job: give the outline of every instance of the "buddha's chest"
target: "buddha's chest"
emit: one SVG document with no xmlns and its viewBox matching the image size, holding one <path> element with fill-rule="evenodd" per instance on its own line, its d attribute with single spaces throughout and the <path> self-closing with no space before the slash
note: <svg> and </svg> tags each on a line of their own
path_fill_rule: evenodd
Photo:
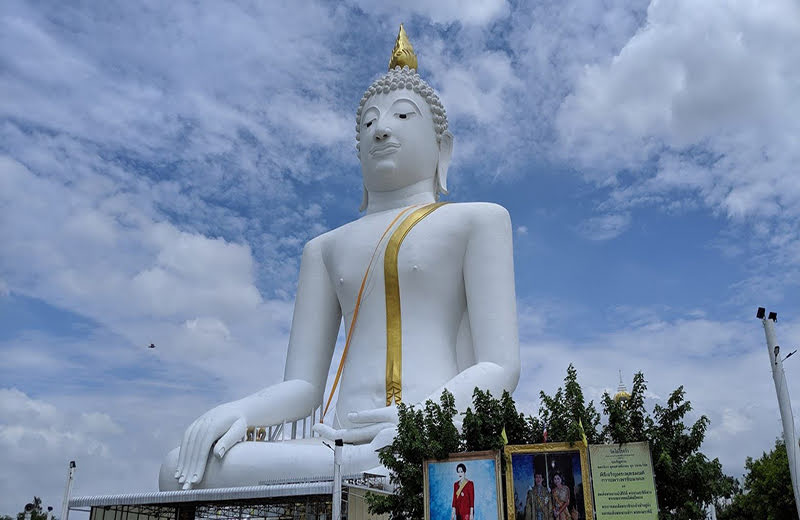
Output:
<svg viewBox="0 0 800 520">
<path fill-rule="evenodd" d="M 446 219 L 440 218 L 434 213 L 420 221 L 400 240 L 393 227 L 387 232 L 388 222 L 377 219 L 355 222 L 348 234 L 343 234 L 327 246 L 324 258 L 327 272 L 345 314 L 350 314 L 361 291 L 363 300 L 368 297 L 371 301 L 376 297 L 383 299 L 388 278 L 390 285 L 395 276 L 400 286 L 401 296 L 438 298 L 454 291 L 463 290 L 463 262 L 466 245 L 465 233 Z"/>
</svg>

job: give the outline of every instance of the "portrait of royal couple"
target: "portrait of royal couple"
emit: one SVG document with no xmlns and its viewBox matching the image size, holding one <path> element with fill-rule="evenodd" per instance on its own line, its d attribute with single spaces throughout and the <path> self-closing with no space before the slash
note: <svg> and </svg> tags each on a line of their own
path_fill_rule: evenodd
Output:
<svg viewBox="0 0 800 520">
<path fill-rule="evenodd" d="M 534 481 L 527 493 L 523 515 L 525 520 L 573 520 L 579 516 L 576 507 L 570 505 L 570 489 L 564 482 L 564 478 L 558 471 L 551 476 L 551 487 L 546 486 L 542 473 L 534 470 Z"/>
</svg>

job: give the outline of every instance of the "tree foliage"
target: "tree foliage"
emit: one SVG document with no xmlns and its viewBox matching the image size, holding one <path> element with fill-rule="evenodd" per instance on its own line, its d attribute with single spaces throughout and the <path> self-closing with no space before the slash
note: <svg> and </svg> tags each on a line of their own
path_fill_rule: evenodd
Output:
<svg viewBox="0 0 800 520">
<path fill-rule="evenodd" d="M 666 408 L 656 403 L 653 414 L 653 424 L 649 436 L 656 480 L 656 487 L 659 504 L 659 518 L 681 520 L 701 520 L 706 518 L 705 507 L 720 497 L 730 497 L 734 490 L 734 479 L 724 474 L 719 459 L 709 460 L 700 450 L 709 422 L 708 418 L 703 415 L 689 428 L 683 422 L 687 413 L 691 411 L 691 403 L 684 400 L 685 393 L 683 386 L 679 386 L 669 397 Z"/>
<path fill-rule="evenodd" d="M 47 520 L 47 511 L 44 510 L 42 506 L 42 501 L 40 497 L 34 496 L 32 501 L 30 502 L 33 506 L 30 516 L 31 520 Z M 24 520 L 25 516 L 24 505 L 22 510 L 16 516 L 16 520 Z M 0 516 L 0 520 L 13 520 L 13 518 L 6 515 Z M 51 519 L 57 520 L 54 515 Z"/>
<path fill-rule="evenodd" d="M 767 520 L 797 520 L 798 516 L 793 493 L 788 458 L 785 444 L 780 440 L 776 440 L 774 449 L 755 460 L 750 457 L 746 459 L 745 468 L 747 472 L 744 477 L 743 489 L 739 489 L 728 504 L 718 504 L 717 509 L 719 520 L 742 520 L 756 518 Z"/>
<path fill-rule="evenodd" d="M 543 391 L 540 392 L 541 406 L 539 412 L 540 421 L 547 430 L 549 442 L 577 442 L 582 441 L 581 425 L 586 436 L 588 443 L 594 444 L 602 441 L 598 428 L 600 423 L 600 416 L 595 407 L 593 400 L 586 405 L 581 387 L 577 380 L 577 371 L 571 363 L 567 369 L 567 374 L 564 380 L 564 387 L 559 387 L 552 397 L 548 395 Z"/>
<path fill-rule="evenodd" d="M 424 410 L 417 410 L 404 404 L 399 405 L 399 422 L 397 434 L 392 443 L 379 453 L 380 462 L 390 471 L 390 481 L 395 486 L 396 492 L 390 495 L 368 494 L 367 499 L 372 514 L 382 514 L 389 513 L 394 520 L 408 520 L 424 518 L 423 489 L 423 462 L 428 459 L 444 459 L 451 453 L 459 451 L 461 444 L 461 437 L 453 422 L 456 411 L 454 399 L 450 392 L 444 391 L 438 404 L 427 400 Z"/>
<path fill-rule="evenodd" d="M 380 453 L 381 462 L 390 470 L 395 492 L 388 496 L 370 495 L 370 512 L 380 514 L 389 513 L 393 520 L 407 520 L 423 518 L 423 461 L 429 459 L 443 459 L 453 452 L 503 449 L 503 430 L 509 444 L 528 444 L 542 442 L 545 428 L 550 442 L 581 442 L 584 433 L 589 444 L 649 441 L 653 459 L 660 519 L 693 520 L 705 519 L 705 506 L 723 497 L 729 497 L 735 492 L 736 480 L 724 475 L 717 459 L 709 460 L 700 450 L 709 422 L 704 415 L 688 427 L 684 422 L 692 407 L 681 385 L 671 394 L 665 406 L 655 405 L 651 415 L 645 408 L 646 382 L 642 373 L 636 373 L 630 398 L 626 400 L 614 400 L 606 392 L 602 399 L 602 409 L 608 423 L 601 427 L 600 416 L 593 402 L 586 403 L 576 369 L 570 364 L 563 384 L 552 396 L 540 391 L 541 404 L 536 417 L 520 413 L 508 391 L 497 399 L 487 391 L 475 388 L 472 405 L 464 413 L 461 432 L 452 424 L 456 411 L 452 394 L 444 391 L 438 404 L 428 401 L 422 410 L 400 405 L 398 433 L 393 443 Z"/>
<path fill-rule="evenodd" d="M 653 426 L 653 422 L 646 410 L 644 405 L 647 386 L 643 373 L 639 372 L 634 375 L 632 390 L 628 399 L 613 399 L 606 391 L 602 398 L 603 413 L 608 417 L 607 422 L 602 431 L 602 437 L 607 442 L 618 444 L 641 441 L 648 439 L 648 433 Z"/>
</svg>

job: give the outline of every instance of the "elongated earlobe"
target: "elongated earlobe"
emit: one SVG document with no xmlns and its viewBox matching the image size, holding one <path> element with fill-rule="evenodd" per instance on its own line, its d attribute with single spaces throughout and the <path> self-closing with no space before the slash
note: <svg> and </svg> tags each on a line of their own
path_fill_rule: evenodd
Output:
<svg viewBox="0 0 800 520">
<path fill-rule="evenodd" d="M 436 200 L 438 200 L 440 194 L 447 194 L 447 174 L 452 156 L 454 139 L 452 134 L 446 130 L 442 135 L 439 144 L 439 154 L 434 181 Z"/>
<path fill-rule="evenodd" d="M 365 211 L 367 209 L 368 205 L 368 192 L 365 185 L 364 186 L 362 182 L 363 191 L 361 204 L 359 208 L 359 212 Z"/>
</svg>

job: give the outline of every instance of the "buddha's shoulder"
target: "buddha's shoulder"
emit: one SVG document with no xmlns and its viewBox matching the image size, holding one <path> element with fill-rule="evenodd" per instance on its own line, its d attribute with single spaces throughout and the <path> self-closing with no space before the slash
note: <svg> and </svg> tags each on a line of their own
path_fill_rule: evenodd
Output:
<svg viewBox="0 0 800 520">
<path fill-rule="evenodd" d="M 449 203 L 444 206 L 445 211 L 454 215 L 471 217 L 479 219 L 510 219 L 508 211 L 502 206 L 496 203 L 484 202 L 462 202 L 458 203 Z"/>
<path fill-rule="evenodd" d="M 471 227 L 475 226 L 504 227 L 510 227 L 510 217 L 508 211 L 502 206 L 494 203 L 480 202 L 460 202 L 445 204 L 434 213 L 437 217 L 451 222 L 459 227 L 466 226 Z M 382 231 L 388 223 L 382 221 L 388 219 L 362 218 L 349 222 L 315 237 L 307 243 L 305 247 L 313 249 L 324 248 L 331 243 L 341 243 L 344 239 L 362 235 L 366 232 L 371 238 L 376 230 Z"/>
</svg>

